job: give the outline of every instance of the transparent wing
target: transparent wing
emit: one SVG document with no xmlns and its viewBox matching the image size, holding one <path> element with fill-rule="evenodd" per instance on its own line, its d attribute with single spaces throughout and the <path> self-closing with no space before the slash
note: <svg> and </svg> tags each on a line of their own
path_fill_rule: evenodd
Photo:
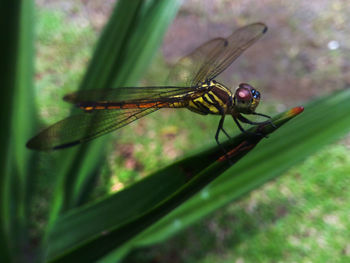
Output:
<svg viewBox="0 0 350 263">
<path fill-rule="evenodd" d="M 181 82 L 190 86 L 195 86 L 202 82 L 213 79 L 223 71 L 249 47 L 254 43 L 267 31 L 267 27 L 262 23 L 255 23 L 240 28 L 227 38 L 220 38 L 214 39 L 204 44 L 187 56 L 179 60 L 170 74 L 168 79 L 169 83 L 173 81 L 175 83 Z"/>
<path fill-rule="evenodd" d="M 175 87 L 171 86 L 169 87 L 124 87 L 112 89 L 107 89 L 85 90 L 79 91 L 69 94 L 67 94 L 64 98 L 65 101 L 75 104 L 82 102 L 95 102 L 99 101 L 114 102 L 135 102 L 140 101 L 144 102 L 149 101 L 149 102 L 162 101 L 168 101 L 175 97 L 175 98 L 184 97 L 185 95 L 192 94 L 195 92 L 197 92 L 196 87 Z"/>
<path fill-rule="evenodd" d="M 149 108 L 145 109 L 132 109 L 120 111 L 120 110 L 112 111 L 114 110 L 101 110 L 88 113 L 83 113 L 71 116 L 56 123 L 41 132 L 30 140 L 27 144 L 27 148 L 38 150 L 52 150 L 65 148 L 89 141 L 110 132 L 120 128 L 146 115 L 158 110 L 158 108 Z"/>
<path fill-rule="evenodd" d="M 267 30 L 267 26 L 261 23 L 256 23 L 241 28 L 235 31 L 232 35 L 227 38 L 227 44 L 222 50 L 222 51 L 218 57 L 216 57 L 215 61 L 209 61 L 205 62 L 196 77 L 195 81 L 197 81 L 205 76 L 205 78 L 210 80 L 214 78 L 222 72 L 249 47 L 259 39 Z"/>
<path fill-rule="evenodd" d="M 209 41 L 197 48 L 193 52 L 186 56 L 182 58 L 175 64 L 170 73 L 167 80 L 167 83 L 172 84 L 189 86 L 193 86 L 197 85 L 200 81 L 194 81 L 199 77 L 196 77 L 199 73 L 203 71 L 202 67 L 209 61 L 215 61 L 216 57 L 218 57 L 222 51 L 226 42 L 225 38 L 217 38 Z"/>
<path fill-rule="evenodd" d="M 27 143 L 27 147 L 36 150 L 47 150 L 60 149 L 76 145 L 93 139 L 120 128 L 140 118 L 161 108 L 185 107 L 187 101 L 202 95 L 209 90 L 207 88 L 199 87 L 142 87 L 138 88 L 125 88 L 98 90 L 92 90 L 80 91 L 66 95 L 64 99 L 86 110 L 84 113 L 71 116 L 63 120 L 56 123 L 44 130 L 34 137 Z"/>
</svg>

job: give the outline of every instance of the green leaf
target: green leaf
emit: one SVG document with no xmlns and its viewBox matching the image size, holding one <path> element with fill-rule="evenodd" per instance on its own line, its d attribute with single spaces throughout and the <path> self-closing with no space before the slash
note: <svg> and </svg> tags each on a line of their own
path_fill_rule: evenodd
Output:
<svg viewBox="0 0 350 263">
<path fill-rule="evenodd" d="M 255 132 L 251 134 L 242 134 L 221 145 L 229 151 L 224 154 L 221 146 L 215 146 L 187 158 L 163 169 L 151 176 L 117 194 L 98 203 L 75 211 L 60 218 L 53 229 L 51 239 L 49 239 L 50 245 L 49 257 L 56 262 L 72 262 L 78 259 L 88 261 L 95 260 L 119 246 L 143 230 L 193 195 L 254 148 L 263 137 Z M 301 112 L 301 107 L 273 118 L 275 127 L 271 124 L 259 128 L 259 132 L 266 134 L 270 133 Z M 64 235 L 69 231 L 70 235 Z"/>
<path fill-rule="evenodd" d="M 268 139 L 261 142 L 254 151 L 248 154 L 247 156 L 221 176 L 207 188 L 180 207 L 169 214 L 129 243 L 130 247 L 144 246 L 156 243 L 168 238 L 187 226 L 214 211 L 238 198 L 268 181 L 280 175 L 296 164 L 304 160 L 309 156 L 322 149 L 323 147 L 340 139 L 350 131 L 350 105 L 348 102 L 350 98 L 350 89 L 345 89 L 340 91 L 308 103 L 303 113 L 290 123 L 273 134 Z"/>
<path fill-rule="evenodd" d="M 140 0 L 130 1 L 120 0 L 117 5 L 99 41 L 87 72 L 80 86 L 80 89 L 99 88 L 109 88 L 129 84 L 135 84 L 140 75 L 145 69 L 149 63 L 164 34 L 167 27 L 175 15 L 179 5 L 179 1 L 144 1 Z M 58 186 L 56 190 L 50 222 L 53 223 L 60 211 L 65 211 L 85 203 L 90 190 L 91 182 L 95 180 L 102 162 L 105 160 L 105 145 L 109 136 L 105 137 L 73 149 L 64 150 L 57 162 L 59 164 L 57 175 L 59 179 Z"/>
<path fill-rule="evenodd" d="M 271 135 L 268 139 L 264 140 L 251 152 L 206 188 L 187 202 L 170 213 L 148 229 L 132 239 L 124 239 L 123 245 L 106 257 L 106 263 L 135 247 L 148 245 L 162 241 L 195 221 L 226 204 L 279 175 L 314 152 L 345 135 L 350 129 L 350 106 L 347 102 L 350 98 L 350 89 L 346 89 L 309 103 L 305 108 L 304 113 L 292 122 Z M 86 243 L 82 243 L 80 251 L 84 251 L 84 246 L 99 240 L 102 244 L 110 242 L 118 246 L 123 233 L 131 238 L 135 233 L 130 230 L 141 231 L 140 225 L 146 221 L 134 219 L 139 224 L 133 225 L 130 219 L 143 210 L 156 205 L 158 198 L 164 198 L 182 185 L 186 183 L 186 178 L 199 171 L 195 168 L 191 170 L 185 165 L 187 160 L 195 167 L 202 164 L 207 165 L 207 160 L 204 154 L 203 158 L 187 158 L 172 165 L 169 169 L 165 168 L 135 185 L 91 207 L 65 215 L 57 224 L 52 239 L 60 243 L 52 243 L 53 247 L 52 253 L 57 255 L 64 251 L 63 244 L 69 243 L 69 238 L 73 239 L 73 243 L 82 240 L 90 240 Z M 68 229 L 78 229 L 67 239 L 59 237 L 59 233 L 65 233 Z M 117 228 L 112 228 L 113 223 L 122 225 L 120 229 L 125 227 L 132 232 L 118 232 Z M 82 226 L 88 225 L 93 228 L 90 233 L 77 225 Z M 135 210 L 135 214 L 127 210 L 131 204 Z M 161 181 L 162 173 L 167 180 Z M 133 198 L 127 199 L 134 194 Z M 269 129 L 274 128 L 268 125 Z M 213 165 L 218 165 L 215 161 Z M 208 166 L 207 171 L 211 171 Z M 126 209 L 124 204 L 128 204 Z M 217 169 L 221 168 L 213 166 Z M 90 224 L 86 222 L 94 222 Z"/>
<path fill-rule="evenodd" d="M 10 262 L 9 253 L 12 253 L 12 260 L 17 261 L 23 260 L 24 255 L 17 252 L 22 250 L 28 240 L 27 234 L 28 204 L 30 200 L 30 192 L 28 186 L 30 171 L 29 160 L 32 154 L 25 147 L 25 142 L 29 137 L 32 132 L 32 127 L 35 122 L 33 100 L 34 95 L 33 86 L 33 1 L 2 1 L 0 6 L 1 14 L 1 25 L 5 26 L 1 30 L 3 36 L 1 52 L 2 52 L 1 67 L 3 75 L 1 79 L 2 94 L 0 100 L 1 119 L 0 140 L 1 149 L 0 158 L 0 183 L 1 187 L 0 212 L 0 220 L 1 230 L 0 232 L 1 262 Z"/>
</svg>

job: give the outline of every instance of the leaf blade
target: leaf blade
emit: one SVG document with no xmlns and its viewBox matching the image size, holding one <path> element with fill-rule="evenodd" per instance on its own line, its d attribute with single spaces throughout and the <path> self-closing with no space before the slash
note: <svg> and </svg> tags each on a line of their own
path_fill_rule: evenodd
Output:
<svg viewBox="0 0 350 263">
<path fill-rule="evenodd" d="M 221 146 L 216 146 L 208 149 L 198 154 L 178 162 L 172 165 L 119 193 L 93 206 L 87 208 L 68 215 L 59 221 L 52 233 L 52 242 L 59 240 L 62 233 L 66 233 L 68 229 L 78 229 L 78 226 L 90 226 L 83 230 L 90 232 L 80 236 L 82 228 L 75 232 L 77 235 L 74 241 L 70 240 L 60 241 L 57 247 L 52 243 L 50 254 L 54 262 L 73 262 L 78 258 L 86 260 L 95 260 L 119 246 L 153 223 L 186 200 L 201 189 L 237 161 L 254 148 L 257 143 L 263 138 L 259 135 L 241 134 L 224 145 L 235 150 L 229 153 L 228 158 L 222 158 L 223 154 Z M 271 124 L 261 128 L 270 133 L 301 112 L 278 116 L 275 128 Z M 100 217 L 104 218 L 103 222 L 98 221 Z M 75 235 L 71 231 L 70 238 Z M 59 247 L 62 243 L 67 247 Z M 117 215 L 113 211 L 120 211 Z M 130 204 L 125 208 L 125 203 Z M 95 222 L 95 225 L 87 222 Z M 65 254 L 67 249 L 71 250 Z M 76 248 L 72 248 L 75 244 Z"/>
</svg>

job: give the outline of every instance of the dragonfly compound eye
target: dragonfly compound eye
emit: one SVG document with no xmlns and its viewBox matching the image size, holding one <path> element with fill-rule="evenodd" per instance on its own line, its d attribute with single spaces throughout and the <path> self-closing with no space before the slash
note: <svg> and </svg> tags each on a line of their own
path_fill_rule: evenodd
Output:
<svg viewBox="0 0 350 263">
<path fill-rule="evenodd" d="M 252 90 L 254 89 L 248 84 L 242 83 L 244 84 L 240 84 L 235 93 L 235 96 L 236 100 L 238 103 L 247 104 L 252 101 L 253 97 Z"/>
<path fill-rule="evenodd" d="M 248 89 L 245 88 L 241 88 L 241 87 L 237 89 L 236 94 L 237 100 L 241 101 L 242 103 L 249 102 L 250 102 L 252 98 L 252 94 L 251 93 Z"/>
<path fill-rule="evenodd" d="M 250 85 L 245 83 L 241 83 L 235 92 L 235 105 L 240 112 L 249 114 L 250 113 L 254 112 L 254 111 L 257 106 L 259 102 L 260 97 L 260 93 L 256 90 Z"/>
</svg>

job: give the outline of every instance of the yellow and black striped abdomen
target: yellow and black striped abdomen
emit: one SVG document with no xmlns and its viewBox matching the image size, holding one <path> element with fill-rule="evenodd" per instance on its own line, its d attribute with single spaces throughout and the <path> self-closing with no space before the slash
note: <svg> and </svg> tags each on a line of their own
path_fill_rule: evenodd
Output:
<svg viewBox="0 0 350 263">
<path fill-rule="evenodd" d="M 201 96 L 197 98 L 190 101 L 187 108 L 192 111 L 203 115 L 210 114 L 222 115 L 227 113 L 229 108 L 232 104 L 232 94 L 229 89 L 228 89 L 222 85 L 215 81 L 212 81 L 208 84 L 203 84 L 202 87 L 208 89 L 208 92 Z"/>
</svg>

